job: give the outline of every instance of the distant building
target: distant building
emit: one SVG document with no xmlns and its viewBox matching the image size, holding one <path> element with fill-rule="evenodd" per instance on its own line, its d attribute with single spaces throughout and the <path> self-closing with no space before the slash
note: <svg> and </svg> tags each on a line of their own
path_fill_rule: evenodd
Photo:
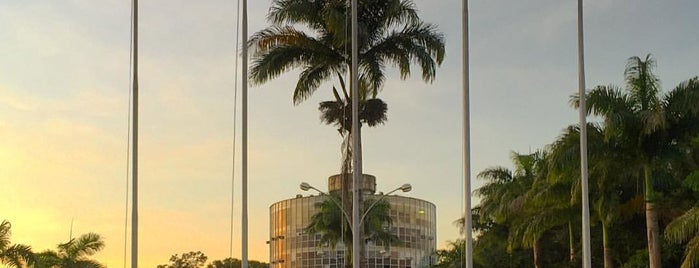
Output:
<svg viewBox="0 0 699 268">
<path fill-rule="evenodd" d="M 311 235 L 304 232 L 305 227 L 310 223 L 311 216 L 316 213 L 315 204 L 323 201 L 328 197 L 323 195 L 307 196 L 298 195 L 294 198 L 280 201 L 270 205 L 270 238 L 269 242 L 271 268 L 344 268 L 344 253 L 345 249 L 341 242 L 333 249 L 320 243 L 320 235 Z M 435 205 L 427 201 L 415 198 L 395 195 L 390 195 L 383 198 L 391 204 L 390 214 L 392 218 L 391 232 L 399 237 L 403 244 L 398 246 L 391 246 L 387 253 L 383 245 L 377 245 L 370 241 L 366 247 L 365 262 L 360 266 L 368 268 L 417 268 L 428 267 L 436 263 L 436 209 Z M 374 176 L 364 174 L 361 180 L 361 191 L 365 198 L 378 199 L 383 193 L 375 194 L 376 185 Z M 339 174 L 328 178 L 328 192 L 333 193 L 340 191 L 341 182 Z"/>
</svg>

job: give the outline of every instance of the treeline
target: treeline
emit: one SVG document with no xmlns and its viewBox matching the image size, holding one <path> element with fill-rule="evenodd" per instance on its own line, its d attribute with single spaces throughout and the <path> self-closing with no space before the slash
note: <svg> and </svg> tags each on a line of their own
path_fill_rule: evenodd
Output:
<svg viewBox="0 0 699 268">
<path fill-rule="evenodd" d="M 242 261 L 235 258 L 228 258 L 221 260 L 217 260 L 213 261 L 207 265 L 206 263 L 208 258 L 205 254 L 200 251 L 191 251 L 180 255 L 176 254 L 171 256 L 169 263 L 157 266 L 157 268 L 199 268 L 203 267 L 210 268 L 242 268 Z M 268 268 L 268 264 L 263 262 L 255 261 L 248 261 L 248 268 Z"/>
<path fill-rule="evenodd" d="M 602 121 L 586 125 L 588 157 L 592 267 L 699 267 L 699 79 L 695 77 L 681 83 L 666 93 L 661 92 L 660 81 L 653 73 L 656 63 L 649 54 L 645 59 L 633 57 L 628 60 L 624 74 L 626 84 L 623 88 L 612 85 L 594 87 L 585 94 L 587 113 Z M 479 173 L 478 178 L 485 181 L 485 185 L 474 192 L 482 201 L 472 209 L 475 234 L 473 253 L 474 267 L 580 267 L 582 254 L 581 217 L 580 126 L 574 125 L 566 128 L 554 142 L 537 152 L 526 154 L 512 153 L 514 168 L 492 167 Z M 464 249 L 462 241 L 456 240 L 447 249 L 438 251 L 439 267 L 460 267 Z M 571 97 L 572 107 L 579 108 L 580 96 Z"/>
</svg>

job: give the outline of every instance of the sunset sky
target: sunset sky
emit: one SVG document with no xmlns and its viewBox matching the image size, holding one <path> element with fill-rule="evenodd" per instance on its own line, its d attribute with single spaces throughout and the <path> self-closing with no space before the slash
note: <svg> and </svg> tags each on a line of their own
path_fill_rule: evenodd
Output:
<svg viewBox="0 0 699 268">
<path fill-rule="evenodd" d="M 94 257 L 110 267 L 124 267 L 126 206 L 128 109 L 130 84 L 129 65 L 130 0 L 2 0 L 0 8 L 0 218 L 12 222 L 12 242 L 31 245 L 35 251 L 43 251 L 69 239 L 72 221 L 74 235 L 95 231 L 104 237 L 107 247 Z M 147 268 L 166 263 L 172 254 L 200 250 L 214 260 L 229 257 L 234 91 L 237 1 L 141 0 L 140 13 L 140 265 Z M 567 125 L 577 122 L 577 112 L 568 105 L 569 96 L 577 91 L 576 0 L 484 0 L 471 2 L 472 174 L 491 166 L 510 166 L 510 151 L 528 153 L 552 142 Z M 405 183 L 413 184 L 413 191 L 405 195 L 434 202 L 437 207 L 439 247 L 459 237 L 453 223 L 462 212 L 460 0 L 414 0 L 424 21 L 436 24 L 446 37 L 447 53 L 434 84 L 423 83 L 415 66 L 413 77 L 402 82 L 393 68 L 379 97 L 389 104 L 389 121 L 384 126 L 363 129 L 364 172 L 377 176 L 378 190 L 389 191 Z M 325 189 L 327 177 L 340 171 L 340 137 L 334 127 L 321 124 L 317 109 L 318 102 L 332 99 L 329 82 L 307 101 L 295 107 L 290 100 L 298 72 L 291 72 L 263 85 L 249 88 L 249 133 L 250 259 L 268 262 L 269 205 L 303 192 L 297 188 L 302 180 Z M 666 90 L 699 73 L 699 0 L 589 0 L 585 5 L 585 33 L 587 85 L 622 84 L 625 61 L 630 56 L 652 53 L 658 62 L 657 74 Z M 265 19 L 271 0 L 253 0 L 249 2 L 250 34 L 267 26 Z M 240 258 L 240 153 L 236 155 L 234 246 L 233 257 Z M 474 177 L 474 188 L 482 183 Z"/>
</svg>

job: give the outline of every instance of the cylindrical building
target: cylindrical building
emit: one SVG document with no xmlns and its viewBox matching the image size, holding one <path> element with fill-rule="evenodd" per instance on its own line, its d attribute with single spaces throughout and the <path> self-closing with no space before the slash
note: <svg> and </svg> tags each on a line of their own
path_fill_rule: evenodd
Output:
<svg viewBox="0 0 699 268">
<path fill-rule="evenodd" d="M 365 246 L 365 258 L 362 263 L 361 267 L 372 268 L 415 268 L 428 267 L 435 263 L 436 239 L 436 205 L 424 200 L 396 195 L 385 196 L 381 193 L 375 195 L 375 177 L 364 174 L 361 183 L 363 198 L 377 200 L 383 197 L 390 205 L 391 226 L 386 226 L 401 241 L 400 245 L 391 245 L 387 251 L 384 246 L 370 241 Z M 344 268 L 345 248 L 340 240 L 334 249 L 327 245 L 322 245 L 320 241 L 320 234 L 313 235 L 305 233 L 305 228 L 310 224 L 311 218 L 317 211 L 315 204 L 325 201 L 329 197 L 324 195 L 308 196 L 298 195 L 294 198 L 280 201 L 270 205 L 270 268 Z M 330 176 L 328 187 L 331 193 L 339 190 L 341 185 L 339 175 Z M 347 209 L 347 214 L 351 214 L 351 210 Z"/>
</svg>

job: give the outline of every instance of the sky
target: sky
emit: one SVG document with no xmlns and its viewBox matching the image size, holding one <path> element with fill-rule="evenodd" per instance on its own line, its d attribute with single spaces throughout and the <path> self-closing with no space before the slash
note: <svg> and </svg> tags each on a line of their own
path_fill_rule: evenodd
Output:
<svg viewBox="0 0 699 268">
<path fill-rule="evenodd" d="M 80 234 L 95 232 L 103 236 L 107 247 L 93 257 L 110 267 L 125 267 L 127 188 L 127 153 L 130 77 L 129 70 L 130 0 L 33 0 L 5 0 L 0 2 L 0 198 L 0 218 L 12 222 L 12 242 L 31 245 L 36 252 L 52 248 Z M 212 260 L 227 258 L 230 250 L 231 198 L 233 194 L 233 257 L 240 258 L 240 127 L 236 134 L 236 158 L 233 154 L 237 1 L 150 0 L 140 2 L 140 39 L 139 264 L 147 268 L 166 263 L 172 254 L 201 250 Z M 578 121 L 577 112 L 567 103 L 577 88 L 576 2 L 571 0 L 490 0 L 470 2 L 472 162 L 473 189 L 483 184 L 474 175 L 491 166 L 511 167 L 510 152 L 529 153 L 551 143 L 565 127 Z M 433 83 L 423 83 L 418 73 L 403 81 L 393 68 L 379 97 L 389 104 L 388 122 L 383 126 L 363 129 L 364 172 L 376 176 L 379 191 L 389 191 L 405 183 L 413 184 L 413 191 L 404 195 L 431 201 L 437 206 L 439 248 L 459 236 L 452 222 L 461 216 L 463 198 L 461 143 L 461 0 L 414 0 L 424 21 L 435 24 L 446 38 L 446 57 Z M 305 102 L 294 107 L 291 92 L 299 72 L 293 71 L 265 84 L 252 86 L 249 92 L 249 259 L 268 261 L 269 207 L 272 203 L 304 193 L 297 186 L 303 181 L 325 189 L 328 176 L 339 172 L 341 139 L 334 128 L 320 123 L 317 104 L 333 96 L 322 89 Z M 595 0 L 585 2 L 585 66 L 587 87 L 623 83 L 623 71 L 627 57 L 653 54 L 658 63 L 656 71 L 666 91 L 699 73 L 699 0 Z M 265 28 L 270 0 L 249 1 L 249 33 Z M 235 182 L 230 181 L 235 168 Z"/>
</svg>

